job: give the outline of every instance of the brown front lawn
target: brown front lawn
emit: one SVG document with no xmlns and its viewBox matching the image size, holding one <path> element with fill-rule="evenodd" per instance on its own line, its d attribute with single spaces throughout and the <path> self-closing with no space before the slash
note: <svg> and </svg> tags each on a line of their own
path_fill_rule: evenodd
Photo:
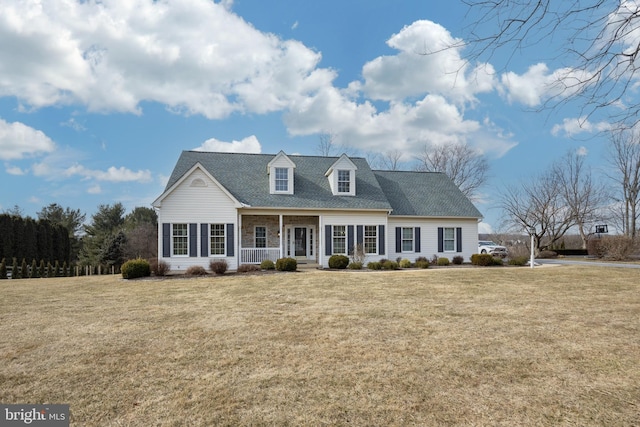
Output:
<svg viewBox="0 0 640 427">
<path fill-rule="evenodd" d="M 125 281 L 115 276 L 0 281 L 0 403 L 70 403 L 72 425 L 102 426 L 263 425 L 593 425 L 619 426 L 640 425 L 640 270 L 567 266 L 551 268 L 483 268 L 372 272 L 324 271 L 164 280 Z"/>
</svg>

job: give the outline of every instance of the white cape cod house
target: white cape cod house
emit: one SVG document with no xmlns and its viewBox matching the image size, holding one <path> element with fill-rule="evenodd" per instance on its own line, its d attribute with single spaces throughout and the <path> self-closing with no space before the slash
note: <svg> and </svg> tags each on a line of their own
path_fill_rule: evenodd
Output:
<svg viewBox="0 0 640 427">
<path fill-rule="evenodd" d="M 294 257 L 301 263 L 327 267 L 329 257 L 334 254 L 351 255 L 357 243 L 363 246 L 366 256 L 365 264 L 372 260 L 406 258 L 412 261 L 421 256 L 429 258 L 435 255 L 451 258 L 459 254 L 467 261 L 477 250 L 480 213 L 447 176 L 441 173 L 398 171 L 373 171 L 364 158 L 287 155 L 282 151 L 276 155 L 183 151 L 163 192 L 152 204 L 158 211 L 159 259 L 168 263 L 175 273 L 197 264 L 207 269 L 212 259 L 225 259 L 231 271 L 243 264 L 258 264 L 266 259 L 275 260 L 282 257 Z"/>
</svg>

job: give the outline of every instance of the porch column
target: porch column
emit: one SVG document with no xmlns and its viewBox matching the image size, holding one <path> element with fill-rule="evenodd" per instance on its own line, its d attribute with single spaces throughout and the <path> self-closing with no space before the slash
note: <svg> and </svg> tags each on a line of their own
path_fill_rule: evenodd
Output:
<svg viewBox="0 0 640 427">
<path fill-rule="evenodd" d="M 280 259 L 284 257 L 283 242 L 284 233 L 283 226 L 283 216 L 281 213 L 279 216 L 279 229 L 278 233 L 279 237 L 280 255 Z"/>
<path fill-rule="evenodd" d="M 238 265 L 242 264 L 243 262 L 242 255 L 243 257 L 242 250 L 242 214 L 238 214 L 238 221 L 237 240 L 236 244 L 237 248 L 238 260 Z"/>
</svg>

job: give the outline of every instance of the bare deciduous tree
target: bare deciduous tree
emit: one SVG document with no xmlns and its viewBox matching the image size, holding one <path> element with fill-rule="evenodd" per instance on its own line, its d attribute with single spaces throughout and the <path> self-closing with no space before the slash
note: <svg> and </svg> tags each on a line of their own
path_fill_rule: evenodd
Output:
<svg viewBox="0 0 640 427">
<path fill-rule="evenodd" d="M 420 171 L 443 172 L 456 184 L 465 195 L 471 199 L 475 198 L 478 191 L 488 178 L 489 164 L 484 156 L 467 145 L 463 143 L 456 143 L 444 145 L 427 144 L 422 154 L 417 157 L 418 163 L 415 169 Z"/>
<path fill-rule="evenodd" d="M 335 154 L 336 148 L 334 144 L 335 143 L 336 135 L 332 133 L 324 133 L 319 136 L 319 141 L 317 151 L 319 155 L 325 157 L 329 157 Z"/>
<path fill-rule="evenodd" d="M 619 211 L 622 216 L 621 221 L 624 234 L 632 238 L 636 236 L 637 232 L 637 223 L 640 213 L 640 131 L 633 129 L 626 129 L 612 133 L 610 149 L 609 162 L 614 172 L 608 176 L 615 182 L 620 185 L 621 198 L 616 200 L 619 202 Z"/>
<path fill-rule="evenodd" d="M 402 152 L 398 149 L 394 149 L 383 153 L 381 158 L 379 162 L 382 169 L 388 170 L 395 171 L 400 169 L 400 161 L 402 156 Z"/>
<path fill-rule="evenodd" d="M 587 117 L 595 111 L 624 101 L 625 109 L 610 109 L 610 115 L 615 121 L 637 123 L 640 119 L 640 101 L 624 99 L 629 90 L 635 86 L 640 65 L 638 54 L 640 50 L 637 34 L 640 29 L 640 4 L 634 1 L 572 0 L 563 1 L 541 0 L 463 0 L 469 7 L 469 14 L 475 21 L 467 27 L 468 33 L 464 35 L 471 59 L 490 58 L 499 50 L 507 50 L 511 55 L 551 39 L 563 46 L 556 54 L 566 66 L 555 73 L 556 81 L 550 91 L 553 95 L 548 104 L 557 106 L 573 98 L 579 98 L 583 109 L 582 116 Z"/>
<path fill-rule="evenodd" d="M 591 170 L 585 164 L 585 156 L 573 151 L 568 153 L 560 160 L 553 164 L 551 171 L 558 185 L 558 189 L 564 203 L 569 210 L 582 241 L 582 248 L 586 249 L 590 231 L 595 223 L 602 220 L 604 207 L 607 197 L 603 187 L 592 180 Z"/>
</svg>

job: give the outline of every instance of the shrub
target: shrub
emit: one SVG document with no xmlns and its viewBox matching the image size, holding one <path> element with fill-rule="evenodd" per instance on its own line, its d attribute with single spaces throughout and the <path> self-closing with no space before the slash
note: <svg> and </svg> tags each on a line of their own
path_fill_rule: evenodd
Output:
<svg viewBox="0 0 640 427">
<path fill-rule="evenodd" d="M 493 257 L 489 254 L 473 254 L 471 257 L 471 262 L 473 265 L 482 266 L 489 266 L 493 265 Z"/>
<path fill-rule="evenodd" d="M 281 271 L 296 271 L 297 267 L 297 261 L 293 258 L 288 257 L 286 258 L 281 258 L 276 261 L 275 266 L 276 270 Z"/>
<path fill-rule="evenodd" d="M 12 269 L 12 279 L 18 279 L 22 278 L 22 277 L 18 268 L 17 259 L 15 258 L 13 258 Z"/>
<path fill-rule="evenodd" d="M 508 261 L 508 265 L 517 266 L 525 266 L 529 260 L 530 258 L 523 256 L 519 256 L 517 257 L 512 258 Z"/>
<path fill-rule="evenodd" d="M 502 258 L 498 257 L 493 257 L 492 261 L 492 265 L 496 266 L 500 266 L 504 265 L 504 262 Z"/>
<path fill-rule="evenodd" d="M 348 266 L 349 262 L 349 258 L 347 256 L 343 255 L 332 255 L 329 259 L 328 263 L 329 267 L 329 268 L 336 269 L 344 269 Z"/>
<path fill-rule="evenodd" d="M 121 273 L 123 278 L 127 279 L 131 279 L 150 276 L 151 272 L 150 265 L 148 261 L 144 259 L 139 258 L 137 259 L 129 260 L 124 263 L 121 267 Z"/>
<path fill-rule="evenodd" d="M 186 270 L 185 275 L 190 276 L 202 276 L 207 275 L 207 273 L 204 267 L 200 266 L 191 266 Z"/>
<path fill-rule="evenodd" d="M 438 260 L 438 256 L 435 254 L 434 254 L 429 261 L 430 261 L 431 264 L 436 265 L 437 265 Z"/>
<path fill-rule="evenodd" d="M 456 265 L 461 265 L 463 263 L 464 259 L 463 257 L 458 255 L 459 256 L 454 256 L 452 259 L 452 263 Z"/>
<path fill-rule="evenodd" d="M 275 265 L 273 261 L 269 259 L 266 259 L 261 262 L 260 267 L 263 270 L 273 270 L 275 269 Z"/>
<path fill-rule="evenodd" d="M 415 266 L 418 268 L 424 269 L 429 268 L 430 264 L 430 262 L 425 258 L 424 260 L 420 260 L 415 262 Z"/>
<path fill-rule="evenodd" d="M 429 261 L 426 257 L 422 256 L 415 258 L 415 263 L 422 262 L 429 262 Z"/>
<path fill-rule="evenodd" d="M 158 261 L 157 259 L 154 259 L 151 264 L 151 269 L 154 275 L 159 276 L 165 276 L 171 271 L 170 266 L 166 261 L 162 260 Z"/>
<path fill-rule="evenodd" d="M 30 279 L 31 278 L 36 278 L 40 277 L 39 274 L 38 267 L 37 269 L 37 264 L 35 259 L 33 259 L 31 265 Z"/>
<path fill-rule="evenodd" d="M 410 268 L 411 266 L 411 261 L 407 259 L 403 259 L 399 262 L 399 266 L 402 268 Z"/>
<path fill-rule="evenodd" d="M 439 257 L 437 261 L 437 265 L 440 266 L 447 266 L 451 263 L 450 262 L 449 258 L 445 257 Z"/>
<path fill-rule="evenodd" d="M 542 250 L 537 256 L 537 258 L 544 259 L 552 258 L 556 258 L 557 257 L 557 253 L 553 251 L 549 250 Z"/>
<path fill-rule="evenodd" d="M 371 270 L 381 270 L 382 268 L 382 263 L 381 263 L 378 261 L 373 261 L 375 262 L 370 262 L 367 264 L 367 268 Z"/>
<path fill-rule="evenodd" d="M 358 261 L 354 261 L 349 264 L 347 268 L 353 270 L 361 270 L 363 267 L 363 263 Z"/>
<path fill-rule="evenodd" d="M 383 263 L 382 264 L 382 269 L 385 270 L 398 270 L 399 268 L 399 264 L 395 261 L 387 260 Z"/>
<path fill-rule="evenodd" d="M 228 267 L 226 260 L 211 260 L 209 264 L 209 269 L 217 275 L 222 275 L 227 271 Z"/>
<path fill-rule="evenodd" d="M 237 268 L 238 273 L 247 273 L 251 272 L 260 271 L 261 269 L 262 268 L 258 265 L 252 264 L 242 264 Z"/>
<path fill-rule="evenodd" d="M 44 260 L 41 260 L 38 269 L 38 277 L 42 278 L 46 277 L 45 266 Z"/>
<path fill-rule="evenodd" d="M 608 236 L 601 239 L 601 248 L 603 249 L 604 257 L 613 260 L 624 260 L 628 259 L 636 252 L 638 244 L 633 238 L 626 236 L 620 235 L 618 236 Z"/>
</svg>

